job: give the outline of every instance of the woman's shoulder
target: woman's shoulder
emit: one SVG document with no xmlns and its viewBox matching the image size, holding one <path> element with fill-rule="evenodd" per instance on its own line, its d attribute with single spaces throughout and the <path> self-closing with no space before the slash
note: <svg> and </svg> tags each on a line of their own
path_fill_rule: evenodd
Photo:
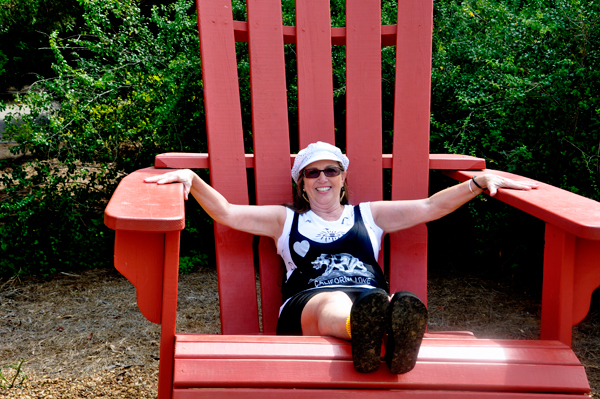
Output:
<svg viewBox="0 0 600 399">
<path fill-rule="evenodd" d="M 357 205 L 359 208 L 362 215 L 369 214 L 367 215 L 372 215 L 371 204 L 372 203 L 368 201 L 366 202 L 362 202 Z"/>
</svg>

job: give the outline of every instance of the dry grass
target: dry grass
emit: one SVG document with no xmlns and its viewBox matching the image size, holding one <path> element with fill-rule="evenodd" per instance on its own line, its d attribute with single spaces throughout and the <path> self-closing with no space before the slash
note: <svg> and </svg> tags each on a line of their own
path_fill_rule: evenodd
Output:
<svg viewBox="0 0 600 399">
<path fill-rule="evenodd" d="M 118 364 L 146 364 L 150 356 L 157 357 L 160 327 L 147 322 L 140 313 L 135 302 L 135 289 L 125 280 L 111 271 L 95 270 L 78 277 L 61 276 L 48 281 L 23 281 L 21 285 L 14 282 L 0 307 L 0 311 L 3 315 L 1 340 L 9 344 L 0 349 L 0 358 L 13 360 L 26 359 L 27 368 L 36 374 L 51 375 L 82 375 L 105 369 Z"/>
<path fill-rule="evenodd" d="M 114 270 L 92 270 L 77 275 L 57 275 L 48 280 L 30 279 L 0 281 L 0 365 L 5 376 L 11 376 L 6 364 L 25 360 L 24 371 L 29 377 L 23 386 L 10 389 L 0 389 L 0 398 L 82 398 L 86 397 L 143 398 L 156 397 L 160 327 L 148 322 L 137 309 L 134 287 Z M 480 278 L 453 274 L 430 276 L 429 287 L 430 331 L 471 330 L 480 338 L 536 339 L 539 334 L 539 300 L 517 292 L 504 285 Z M 183 332 L 220 333 L 216 275 L 213 269 L 204 268 L 180 278 L 177 330 Z M 595 398 L 600 396 L 600 344 L 600 306 L 595 302 L 587 319 L 574 329 L 574 350 L 586 367 Z"/>
<path fill-rule="evenodd" d="M 58 275 L 49 280 L 27 279 L 0 282 L 0 364 L 5 375 L 10 376 L 13 371 L 6 368 L 6 364 L 26 360 L 24 371 L 29 377 L 25 386 L 19 389 L 0 390 L 0 398 L 46 397 L 53 393 L 54 397 L 156 397 L 160 332 L 160 326 L 148 322 L 137 309 L 135 288 L 115 270 L 93 270 L 78 275 Z M 178 332 L 220 333 L 216 275 L 212 269 L 201 269 L 195 273 L 181 277 L 179 293 Z"/>
<path fill-rule="evenodd" d="M 471 276 L 455 275 L 435 276 L 430 277 L 428 281 L 430 322 L 428 327 L 432 331 L 447 331 L 466 330 L 471 331 L 479 338 L 534 339 L 539 339 L 540 329 L 540 305 L 524 294 L 519 294 L 502 284 Z"/>
</svg>

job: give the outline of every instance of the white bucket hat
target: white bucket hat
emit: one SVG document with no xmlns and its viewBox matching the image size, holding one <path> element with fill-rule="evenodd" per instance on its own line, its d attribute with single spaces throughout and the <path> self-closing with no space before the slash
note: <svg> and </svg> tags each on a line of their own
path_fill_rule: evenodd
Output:
<svg viewBox="0 0 600 399">
<path fill-rule="evenodd" d="M 344 170 L 347 170 L 349 165 L 349 160 L 347 156 L 343 154 L 339 148 L 333 145 L 321 141 L 311 144 L 297 154 L 291 172 L 292 177 L 297 184 L 301 171 L 308 165 L 314 162 L 322 160 L 333 160 L 341 163 Z"/>
</svg>

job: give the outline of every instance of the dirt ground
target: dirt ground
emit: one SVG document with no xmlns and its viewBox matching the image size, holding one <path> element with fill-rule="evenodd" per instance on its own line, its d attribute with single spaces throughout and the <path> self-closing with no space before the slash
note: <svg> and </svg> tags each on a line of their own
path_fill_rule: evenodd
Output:
<svg viewBox="0 0 600 399">
<path fill-rule="evenodd" d="M 0 369 L 6 382 L 0 376 L 0 384 L 11 384 L 18 362 L 25 360 L 12 388 L 0 388 L 0 398 L 152 398 L 156 396 L 157 384 L 160 326 L 148 322 L 137 309 L 134 287 L 114 269 L 103 269 L 68 275 L 59 274 L 47 279 L 0 280 Z M 480 338 L 538 338 L 540 329 L 540 299 L 482 277 L 467 276 L 459 273 L 446 274 L 430 272 L 429 287 L 430 331 L 455 330 L 471 330 Z M 177 330 L 182 332 L 215 333 L 220 332 L 216 272 L 210 268 L 203 268 L 180 278 Z M 591 311 L 586 320 L 574 329 L 574 350 L 587 370 L 594 398 L 600 398 L 600 301 L 594 299 Z"/>
</svg>

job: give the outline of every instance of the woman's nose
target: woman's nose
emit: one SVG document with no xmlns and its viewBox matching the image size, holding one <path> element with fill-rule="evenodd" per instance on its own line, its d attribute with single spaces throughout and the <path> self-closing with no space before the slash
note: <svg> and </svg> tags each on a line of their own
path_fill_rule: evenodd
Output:
<svg viewBox="0 0 600 399">
<path fill-rule="evenodd" d="M 327 177 L 325 175 L 324 170 L 320 170 L 322 171 L 319 171 L 319 178 L 318 176 L 317 180 L 322 181 L 326 181 L 327 179 Z"/>
</svg>

